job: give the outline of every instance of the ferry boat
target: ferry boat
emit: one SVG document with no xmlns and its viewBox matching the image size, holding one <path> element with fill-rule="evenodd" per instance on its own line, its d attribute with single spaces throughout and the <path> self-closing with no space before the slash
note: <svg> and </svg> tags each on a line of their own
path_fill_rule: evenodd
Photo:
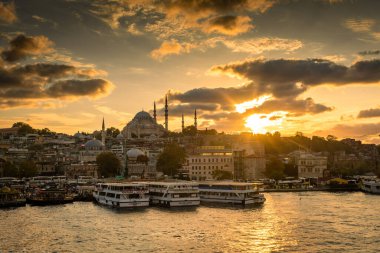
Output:
<svg viewBox="0 0 380 253">
<path fill-rule="evenodd" d="M 233 182 L 200 182 L 199 187 L 200 197 L 201 203 L 223 203 L 227 204 L 248 205 L 258 205 L 263 204 L 266 200 L 263 194 L 259 193 L 256 185 L 251 183 Z"/>
<path fill-rule="evenodd" d="M 25 206 L 26 204 L 26 200 L 20 193 L 20 192 L 15 189 L 4 186 L 0 190 L 0 208 L 3 207 L 12 207 Z"/>
<path fill-rule="evenodd" d="M 198 184 L 193 182 L 148 182 L 149 187 L 150 203 L 153 205 L 157 205 L 171 207 L 194 206 L 198 206 L 200 203 L 199 191 Z"/>
<path fill-rule="evenodd" d="M 33 205 L 41 206 L 50 205 L 57 205 L 61 204 L 72 203 L 74 200 L 74 198 L 66 193 L 66 190 L 62 189 L 54 188 L 49 188 L 41 189 L 37 188 L 30 195 L 27 199 L 27 203 Z"/>
<path fill-rule="evenodd" d="M 362 182 L 361 187 L 362 191 L 367 192 L 365 193 L 380 194 L 380 182 L 379 180 L 375 180 L 367 181 L 366 180 Z"/>
<path fill-rule="evenodd" d="M 149 196 L 148 185 L 141 183 L 100 183 L 96 185 L 96 189 L 93 193 L 94 200 L 101 204 L 113 207 L 118 207 L 122 208 L 127 207 L 144 207 L 149 206 Z"/>
</svg>

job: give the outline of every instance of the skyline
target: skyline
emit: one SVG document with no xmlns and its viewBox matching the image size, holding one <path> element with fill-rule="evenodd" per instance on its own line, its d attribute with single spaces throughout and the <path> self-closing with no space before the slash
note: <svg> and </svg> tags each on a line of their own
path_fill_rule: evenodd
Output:
<svg viewBox="0 0 380 253">
<path fill-rule="evenodd" d="M 370 1 L 321 0 L 309 1 L 221 1 L 215 2 L 198 0 L 186 1 L 110 1 L 65 0 L 53 1 L 16 1 L 0 2 L 1 55 L 0 66 L 0 127 L 10 127 L 14 122 L 23 121 L 37 128 L 47 127 L 54 131 L 72 134 L 78 131 L 92 131 L 100 128 L 103 115 L 108 127 L 114 126 L 121 130 L 141 108 L 152 113 L 154 100 L 157 104 L 159 124 L 164 124 L 164 96 L 169 96 L 169 130 L 180 131 L 183 112 L 186 126 L 193 123 L 194 109 L 197 109 L 198 129 L 213 128 L 227 133 L 251 130 L 256 133 L 280 131 L 283 135 L 292 135 L 299 131 L 307 135 L 334 135 L 340 138 L 351 137 L 372 143 L 380 143 L 380 102 L 380 19 L 376 11 L 380 6 L 380 2 Z"/>
</svg>

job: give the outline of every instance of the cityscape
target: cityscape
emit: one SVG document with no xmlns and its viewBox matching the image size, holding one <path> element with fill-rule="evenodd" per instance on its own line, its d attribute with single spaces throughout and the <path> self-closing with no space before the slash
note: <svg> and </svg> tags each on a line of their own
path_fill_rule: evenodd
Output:
<svg viewBox="0 0 380 253">
<path fill-rule="evenodd" d="M 347 252 L 378 252 L 380 221 L 378 214 L 380 203 L 380 88 L 380 20 L 377 12 L 380 2 L 363 0 L 321 0 L 299 1 L 266 0 L 248 1 L 166 0 L 159 1 L 73 0 L 42 1 L 5 0 L 0 2 L 0 217 L 0 252 Z"/>
</svg>

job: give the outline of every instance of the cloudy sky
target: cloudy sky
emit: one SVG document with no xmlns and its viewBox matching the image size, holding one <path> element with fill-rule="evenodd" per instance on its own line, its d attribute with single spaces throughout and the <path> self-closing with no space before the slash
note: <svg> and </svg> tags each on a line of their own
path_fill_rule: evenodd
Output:
<svg viewBox="0 0 380 253">
<path fill-rule="evenodd" d="M 139 110 L 151 111 L 155 100 L 158 106 L 158 121 L 163 122 L 162 102 L 166 94 L 169 98 L 170 130 L 179 130 L 182 112 L 188 125 L 193 123 L 193 110 L 197 109 L 200 128 L 213 128 L 230 133 L 250 130 L 257 133 L 279 131 L 284 135 L 292 135 L 299 130 L 307 135 L 354 137 L 367 142 L 380 143 L 380 1 L 367 0 L 214 0 L 125 0 L 16 0 L 0 1 L 0 127 L 9 127 L 13 122 L 24 121 L 37 128 L 47 127 L 55 131 L 70 133 L 99 129 L 104 115 L 107 126 L 122 128 Z"/>
</svg>

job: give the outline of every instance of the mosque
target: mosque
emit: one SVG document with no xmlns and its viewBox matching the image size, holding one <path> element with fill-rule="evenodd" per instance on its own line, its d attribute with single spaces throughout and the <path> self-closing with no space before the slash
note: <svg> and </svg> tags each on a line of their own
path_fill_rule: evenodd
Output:
<svg viewBox="0 0 380 253">
<path fill-rule="evenodd" d="M 124 137 L 128 139 L 143 138 L 150 138 L 155 139 L 153 138 L 161 137 L 168 132 L 168 118 L 169 114 L 168 107 L 168 100 L 166 95 L 165 100 L 165 121 L 164 126 L 157 123 L 157 116 L 156 105 L 154 101 L 153 118 L 148 112 L 142 111 L 138 112 L 132 120 L 125 126 L 121 132 Z M 182 131 L 184 128 L 184 119 L 182 114 Z M 196 110 L 195 112 L 195 127 L 196 125 Z"/>
</svg>

